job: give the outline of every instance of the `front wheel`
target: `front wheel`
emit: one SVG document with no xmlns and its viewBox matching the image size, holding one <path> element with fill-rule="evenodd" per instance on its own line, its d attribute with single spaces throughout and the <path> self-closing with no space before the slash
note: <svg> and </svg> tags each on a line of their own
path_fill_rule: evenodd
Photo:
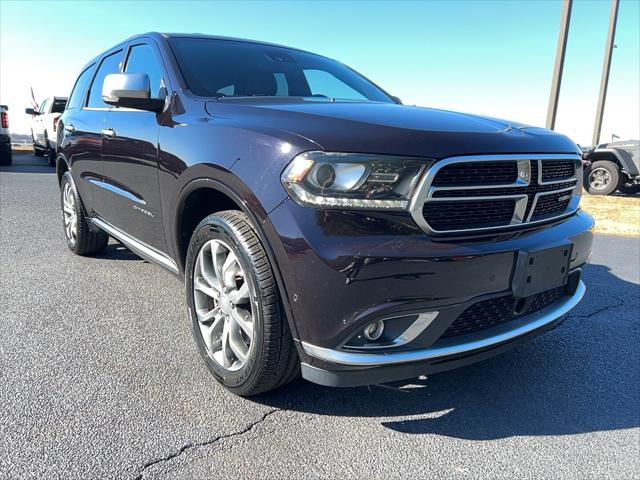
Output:
<svg viewBox="0 0 640 480">
<path fill-rule="evenodd" d="M 599 160 L 592 163 L 584 172 L 584 186 L 588 193 L 594 195 L 609 195 L 617 190 L 620 182 L 620 173 L 617 165 L 613 162 L 606 160 Z"/>
<path fill-rule="evenodd" d="M 245 396 L 261 393 L 278 387 L 296 378 L 299 370 L 299 361 L 286 319 L 282 311 L 280 297 L 272 269 L 263 247 L 247 216 L 239 211 L 227 211 L 206 217 L 197 227 L 190 242 L 186 264 L 186 293 L 193 333 L 200 353 L 214 377 L 231 392 Z"/>
</svg>

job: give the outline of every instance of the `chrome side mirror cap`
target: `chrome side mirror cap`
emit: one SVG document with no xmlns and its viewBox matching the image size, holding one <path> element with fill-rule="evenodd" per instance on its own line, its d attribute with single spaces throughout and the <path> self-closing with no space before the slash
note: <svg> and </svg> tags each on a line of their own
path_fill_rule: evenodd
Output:
<svg viewBox="0 0 640 480">
<path fill-rule="evenodd" d="M 102 98 L 104 102 L 110 105 L 127 108 L 159 112 L 164 108 L 164 100 L 151 98 L 150 93 L 150 81 L 147 73 L 117 73 L 115 74 L 108 74 L 104 79 L 102 91 Z"/>
</svg>

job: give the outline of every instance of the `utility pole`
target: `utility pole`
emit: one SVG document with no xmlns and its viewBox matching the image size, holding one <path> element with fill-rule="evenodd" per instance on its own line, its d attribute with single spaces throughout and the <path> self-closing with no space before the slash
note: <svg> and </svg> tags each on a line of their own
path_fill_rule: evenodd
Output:
<svg viewBox="0 0 640 480">
<path fill-rule="evenodd" d="M 596 147 L 599 142 L 600 136 L 608 83 L 613 49 L 619 4 L 619 0 L 612 0 L 610 18 L 609 28 L 605 50 L 605 54 L 599 95 L 595 122 L 592 141 L 592 145 Z"/>
<path fill-rule="evenodd" d="M 556 56 L 548 107 L 546 123 L 546 128 L 554 130 L 556 117 L 563 70 L 567 41 L 569 30 L 572 5 L 573 0 L 564 0 L 563 5 L 558 40 Z"/>
</svg>

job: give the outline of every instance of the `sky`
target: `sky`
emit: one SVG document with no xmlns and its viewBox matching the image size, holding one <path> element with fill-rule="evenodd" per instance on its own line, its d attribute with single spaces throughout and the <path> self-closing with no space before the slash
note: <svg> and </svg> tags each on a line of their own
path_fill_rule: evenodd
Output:
<svg viewBox="0 0 640 480">
<path fill-rule="evenodd" d="M 0 103 L 9 105 L 11 130 L 16 133 L 28 133 L 30 117 L 23 113 L 30 104 L 30 86 L 39 100 L 50 95 L 67 96 L 82 66 L 96 55 L 132 35 L 150 31 L 204 33 L 261 40 L 296 47 L 334 58 L 358 70 L 407 104 L 481 114 L 541 126 L 545 124 L 562 5 L 560 0 L 444 1 L 355 1 L 351 2 L 277 1 L 264 2 L 164 1 L 113 2 L 67 1 L 61 2 L 0 0 Z M 610 0 L 575 0 L 573 6 L 556 129 L 584 146 L 591 144 L 610 10 Z M 621 0 L 601 141 L 610 141 L 612 133 L 624 139 L 640 138 L 640 0 Z"/>
</svg>

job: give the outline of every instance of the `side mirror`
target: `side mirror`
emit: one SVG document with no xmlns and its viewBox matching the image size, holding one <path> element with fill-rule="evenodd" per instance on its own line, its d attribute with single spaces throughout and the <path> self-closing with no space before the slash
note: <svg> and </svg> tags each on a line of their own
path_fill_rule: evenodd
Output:
<svg viewBox="0 0 640 480">
<path fill-rule="evenodd" d="M 38 115 L 39 113 L 38 111 L 33 109 L 34 108 L 26 108 L 25 111 L 26 114 L 33 115 Z"/>
<path fill-rule="evenodd" d="M 398 104 L 402 105 L 402 102 L 400 98 L 396 96 L 391 96 L 392 99 Z"/>
<path fill-rule="evenodd" d="M 102 98 L 105 103 L 115 106 L 157 112 L 161 112 L 164 107 L 164 100 L 151 98 L 150 93 L 150 81 L 148 75 L 144 73 L 121 73 L 117 74 L 110 74 L 106 76 L 103 83 Z"/>
</svg>

